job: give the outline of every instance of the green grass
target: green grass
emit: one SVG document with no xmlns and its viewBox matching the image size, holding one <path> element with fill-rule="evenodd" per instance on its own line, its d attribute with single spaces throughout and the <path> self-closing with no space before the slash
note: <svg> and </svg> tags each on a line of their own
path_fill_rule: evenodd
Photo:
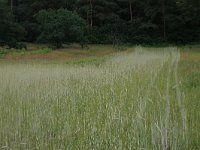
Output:
<svg viewBox="0 0 200 150">
<path fill-rule="evenodd" d="M 184 92 L 185 104 L 187 107 L 188 127 L 188 137 L 190 138 L 190 142 L 189 145 L 191 145 L 191 149 L 200 149 L 199 142 L 200 144 L 200 110 L 199 112 L 200 104 L 200 100 L 199 102 L 200 94 L 200 46 L 190 46 L 189 49 L 184 49 L 182 53 L 183 57 L 183 58 L 179 63 L 179 73 L 180 79 L 182 83 L 182 88 Z"/>
<path fill-rule="evenodd" d="M 103 57 L 97 57 L 101 48 L 94 46 L 92 50 L 87 50 L 93 52 L 92 56 L 78 58 L 72 61 L 57 63 L 47 62 L 49 63 L 27 62 L 14 62 L 0 61 L 0 148 L 7 149 L 97 149 L 147 149 L 164 150 L 175 149 L 180 150 L 184 149 L 189 150 L 195 150 L 199 149 L 200 138 L 199 97 L 200 97 L 199 72 L 200 61 L 196 60 L 197 52 L 190 51 L 188 56 L 183 49 L 172 48 L 143 48 L 141 47 L 131 48 L 126 52 L 117 53 Z M 195 53 L 195 60 L 193 54 L 193 53 Z"/>
</svg>

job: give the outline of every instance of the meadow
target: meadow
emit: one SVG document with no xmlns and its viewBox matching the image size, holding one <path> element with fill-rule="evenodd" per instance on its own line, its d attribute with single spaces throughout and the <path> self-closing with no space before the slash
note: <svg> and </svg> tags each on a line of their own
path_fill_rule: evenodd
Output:
<svg viewBox="0 0 200 150">
<path fill-rule="evenodd" d="M 94 46 L 89 50 L 69 50 L 66 54 L 62 50 L 59 52 L 51 52 L 48 50 L 39 50 L 36 52 L 28 52 L 12 54 L 3 54 L 4 59 L 0 60 L 0 149 L 34 150 L 81 149 L 108 150 L 113 149 L 120 150 L 124 149 L 135 150 L 196 150 L 200 149 L 200 103 L 199 99 L 200 95 L 200 46 L 186 47 L 171 47 L 161 48 L 129 47 L 127 51 L 119 52 L 114 52 L 112 47 L 103 47 L 99 48 Z M 37 59 L 45 58 L 45 60 L 34 60 Z"/>
</svg>

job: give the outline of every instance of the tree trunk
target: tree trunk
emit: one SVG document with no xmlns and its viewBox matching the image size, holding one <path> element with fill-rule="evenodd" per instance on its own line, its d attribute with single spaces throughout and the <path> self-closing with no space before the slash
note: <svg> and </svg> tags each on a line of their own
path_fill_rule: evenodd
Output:
<svg viewBox="0 0 200 150">
<path fill-rule="evenodd" d="M 130 13 L 130 17 L 131 23 L 133 21 L 133 17 L 132 6 L 132 0 L 129 0 Z"/>
<path fill-rule="evenodd" d="M 89 23 L 90 15 L 90 11 L 88 9 L 87 14 L 87 23 Z"/>
<path fill-rule="evenodd" d="M 10 8 L 12 12 L 13 10 L 13 0 L 10 0 Z"/>
<path fill-rule="evenodd" d="M 162 8 L 163 22 L 163 38 L 166 39 L 166 7 L 165 0 L 163 0 L 162 4 Z"/>
<path fill-rule="evenodd" d="M 92 0 L 90 0 L 90 14 L 91 12 L 90 17 L 90 25 L 92 28 L 93 24 L 93 7 Z"/>
</svg>

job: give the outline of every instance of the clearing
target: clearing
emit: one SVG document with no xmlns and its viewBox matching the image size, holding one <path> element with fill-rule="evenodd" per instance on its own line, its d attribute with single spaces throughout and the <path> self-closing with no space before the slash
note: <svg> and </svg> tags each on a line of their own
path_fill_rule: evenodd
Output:
<svg viewBox="0 0 200 150">
<path fill-rule="evenodd" d="M 157 48 L 129 47 L 127 51 L 116 53 L 111 46 L 93 46 L 90 50 L 73 49 L 57 51 L 50 51 L 46 50 L 40 51 L 35 54 L 33 52 L 13 53 L 9 53 L 3 56 L 0 64 L 0 148 L 7 149 L 106 149 L 153 149 L 162 150 L 175 149 L 179 150 L 186 149 L 200 149 L 199 145 L 200 141 L 200 103 L 199 99 L 200 95 L 200 46 Z"/>
</svg>

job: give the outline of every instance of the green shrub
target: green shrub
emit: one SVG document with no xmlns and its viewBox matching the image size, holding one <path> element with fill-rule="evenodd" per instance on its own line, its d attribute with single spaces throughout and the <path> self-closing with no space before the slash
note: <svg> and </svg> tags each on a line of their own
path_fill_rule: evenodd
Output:
<svg viewBox="0 0 200 150">
<path fill-rule="evenodd" d="M 33 54 L 46 54 L 51 52 L 53 50 L 50 48 L 41 48 L 43 49 L 39 49 L 31 52 Z"/>
<path fill-rule="evenodd" d="M 0 58 L 1 58 L 8 54 L 8 50 L 4 49 L 2 50 L 0 50 Z"/>
<path fill-rule="evenodd" d="M 67 10 L 68 9 L 50 10 L 52 9 L 48 10 L 42 10 L 37 14 L 35 16 L 37 20 L 40 25 L 41 31 L 40 35 L 37 40 L 38 42 L 47 43 L 51 43 L 57 48 L 61 48 L 63 43 L 66 42 L 82 42 L 82 41 L 84 38 L 83 34 L 84 34 L 85 23 L 83 19 L 77 14 Z"/>
</svg>

